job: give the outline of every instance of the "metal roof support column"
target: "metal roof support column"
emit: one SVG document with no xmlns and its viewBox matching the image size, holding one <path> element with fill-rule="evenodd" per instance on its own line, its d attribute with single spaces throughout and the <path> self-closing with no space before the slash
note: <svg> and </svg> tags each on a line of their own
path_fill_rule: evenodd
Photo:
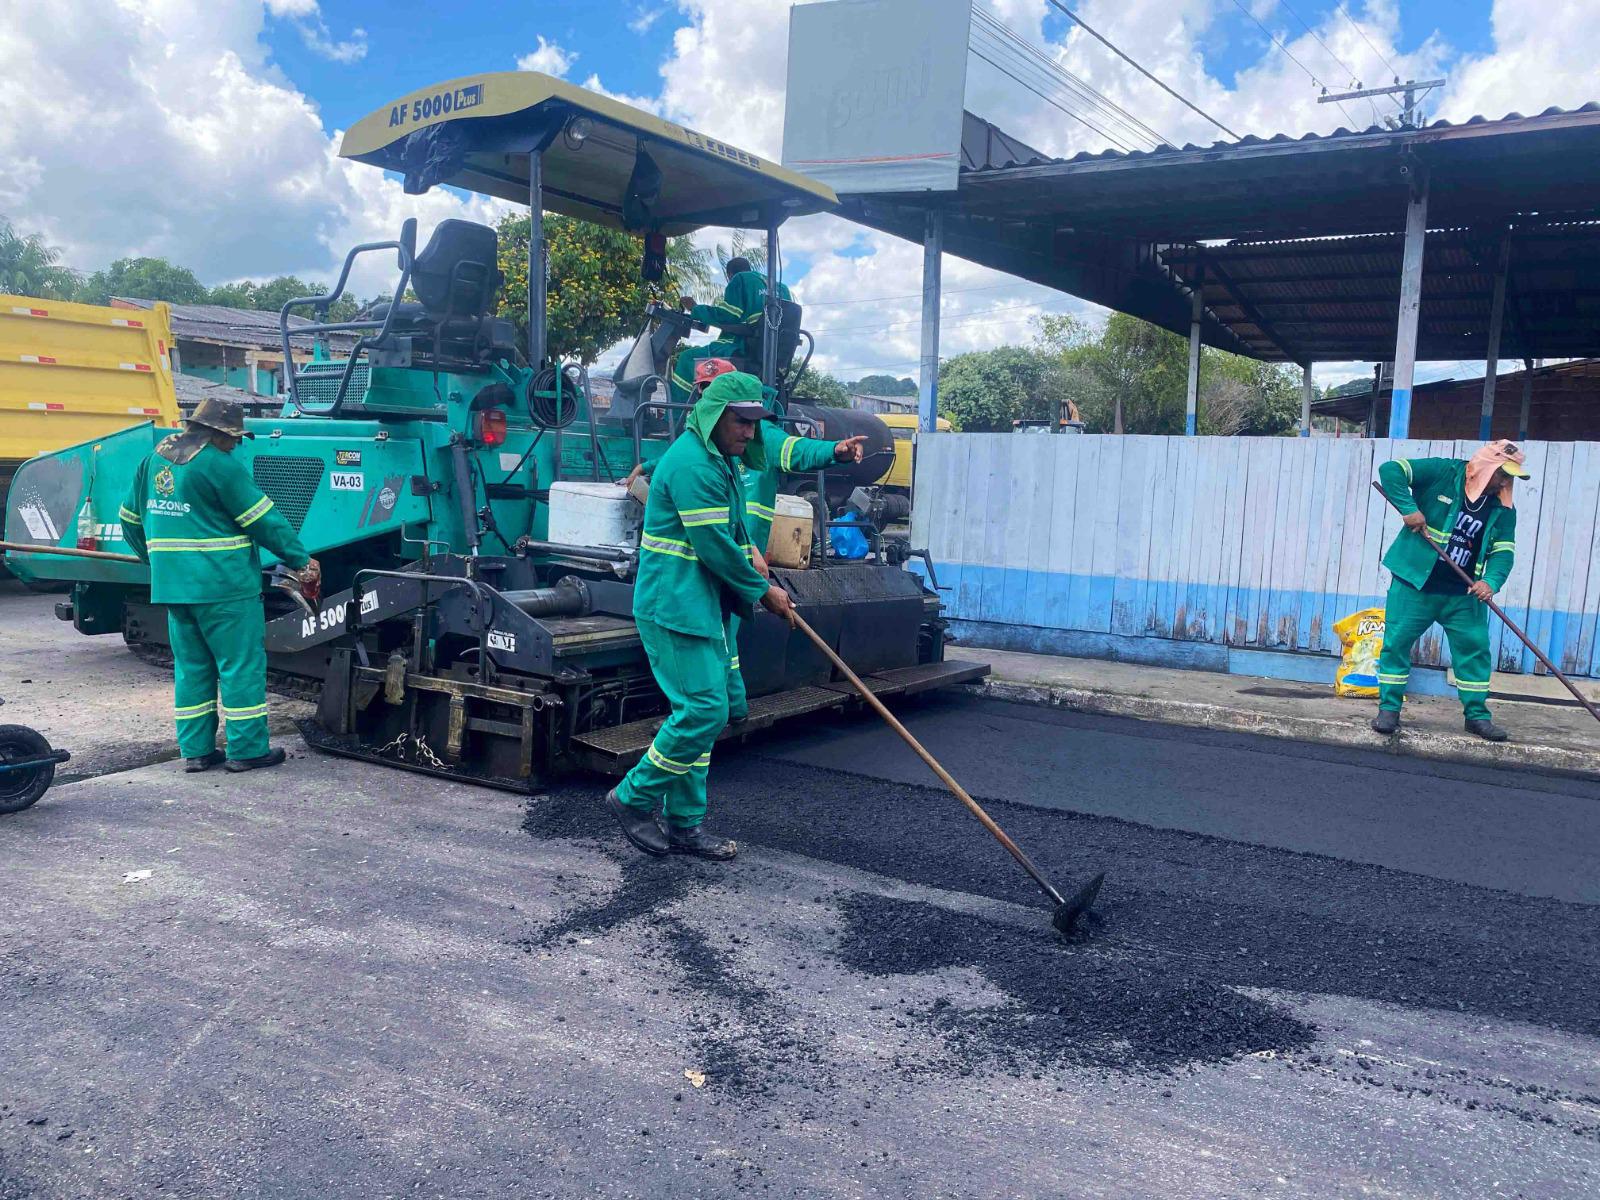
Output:
<svg viewBox="0 0 1600 1200">
<path fill-rule="evenodd" d="M 1527 439 L 1529 426 L 1533 377 L 1533 360 L 1526 357 L 1523 361 L 1524 372 L 1520 412 L 1518 425 L 1517 440 L 1521 442 Z"/>
<path fill-rule="evenodd" d="M 921 354 L 919 388 L 919 430 L 932 433 L 937 427 L 937 402 L 941 300 L 941 276 L 944 223 L 942 210 L 934 208 L 927 211 L 925 224 L 921 332 Z"/>
<path fill-rule="evenodd" d="M 767 280 L 763 319 L 766 324 L 762 344 L 761 380 L 765 386 L 775 387 L 777 373 L 778 331 L 781 326 L 782 309 L 778 307 L 780 300 L 778 269 L 779 244 L 778 221 L 775 208 L 768 218 L 765 251 Z"/>
<path fill-rule="evenodd" d="M 1203 290 L 1197 285 L 1191 293 L 1191 316 L 1186 397 L 1185 436 L 1195 436 L 1197 431 L 1197 407 L 1201 354 L 1201 337 L 1203 306 Z"/>
<path fill-rule="evenodd" d="M 1502 234 L 1496 271 L 1494 277 L 1485 371 L 1479 429 L 1480 440 L 1487 442 L 1490 438 L 1497 379 L 1498 362 L 1502 331 L 1510 248 L 1510 231 Z"/>
<path fill-rule="evenodd" d="M 1313 364 L 1308 362 L 1302 365 L 1302 399 L 1299 437 L 1309 437 L 1311 433 L 1311 406 L 1316 394 L 1313 378 Z"/>
<path fill-rule="evenodd" d="M 542 151 L 530 150 L 528 163 L 530 222 L 528 256 L 528 316 L 529 362 L 536 374 L 542 365 L 547 347 L 547 257 L 544 236 L 542 201 Z"/>
<path fill-rule="evenodd" d="M 1428 203 L 1428 182 L 1421 165 L 1413 161 L 1410 165 L 1414 179 L 1407 214 L 1388 435 L 1392 438 L 1408 438 L 1420 305 L 1422 293 L 1423 259 Z"/>
</svg>

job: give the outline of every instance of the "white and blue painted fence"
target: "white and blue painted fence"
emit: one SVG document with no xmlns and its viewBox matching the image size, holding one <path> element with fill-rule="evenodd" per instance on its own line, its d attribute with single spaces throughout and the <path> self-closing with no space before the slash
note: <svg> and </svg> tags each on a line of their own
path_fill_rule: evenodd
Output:
<svg viewBox="0 0 1600 1200">
<path fill-rule="evenodd" d="M 1381 605 L 1390 579 L 1379 560 L 1400 527 L 1398 516 L 1370 486 L 1380 462 L 1394 457 L 1469 457 L 1480 442 L 1348 439 L 1048 436 L 944 433 L 918 436 L 912 538 L 930 551 L 957 634 L 990 647 L 1100 657 L 1324 682 L 1340 649 L 1333 622 L 1365 606 Z M 1600 606 L 1600 443 L 1527 443 L 1529 479 L 1516 484 L 1516 564 L 1499 601 L 1563 671 L 1600 676 L 1596 629 Z M 1498 671 L 1533 672 L 1537 664 L 1514 635 L 1490 619 Z M 1418 647 L 1416 663 L 1445 665 L 1448 651 L 1436 629 Z"/>
</svg>

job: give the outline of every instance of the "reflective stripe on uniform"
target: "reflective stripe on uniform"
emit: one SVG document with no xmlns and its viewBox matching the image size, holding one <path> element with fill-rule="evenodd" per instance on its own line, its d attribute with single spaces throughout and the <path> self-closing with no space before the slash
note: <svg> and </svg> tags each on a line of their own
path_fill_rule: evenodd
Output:
<svg viewBox="0 0 1600 1200">
<path fill-rule="evenodd" d="M 740 659 L 738 655 L 733 655 L 729 661 L 729 668 L 732 670 L 738 670 L 740 667 Z"/>
<path fill-rule="evenodd" d="M 730 313 L 737 319 L 741 321 L 744 320 L 744 314 L 738 307 L 730 303 L 724 298 L 716 303 L 714 307 Z"/>
<path fill-rule="evenodd" d="M 790 436 L 785 439 L 780 449 L 780 465 L 782 470 L 788 471 L 792 469 L 792 460 L 794 448 L 801 439 L 797 436 Z"/>
<path fill-rule="evenodd" d="M 246 536 L 194 539 L 154 538 L 149 540 L 147 548 L 150 553 L 183 551 L 205 553 L 249 549 L 252 543 L 250 538 Z"/>
<path fill-rule="evenodd" d="M 1409 674 L 1401 675 L 1392 675 L 1380 673 L 1376 676 L 1380 684 L 1395 686 L 1405 685 L 1409 679 Z"/>
<path fill-rule="evenodd" d="M 1396 461 L 1403 471 L 1409 483 L 1413 479 L 1413 472 L 1409 460 L 1402 459 Z"/>
<path fill-rule="evenodd" d="M 1492 544 L 1489 553 L 1492 554 L 1500 552 L 1514 552 L 1515 544 L 1513 541 L 1497 541 Z"/>
<path fill-rule="evenodd" d="M 1425 526 L 1428 534 L 1433 540 L 1440 541 L 1447 541 L 1449 535 L 1442 531 L 1429 526 Z"/>
<path fill-rule="evenodd" d="M 1455 685 L 1458 691 L 1479 692 L 1487 693 L 1490 689 L 1491 685 L 1489 681 L 1479 682 L 1469 682 L 1458 679 Z"/>
<path fill-rule="evenodd" d="M 669 759 L 658 751 L 652 741 L 646 752 L 647 759 L 654 765 L 661 769 L 670 773 L 679 775 L 686 774 L 694 767 L 695 763 L 684 763 Z"/>
<path fill-rule="evenodd" d="M 119 507 L 119 517 L 124 523 L 138 525 L 142 525 L 142 521 L 138 514 L 132 512 L 125 507 Z"/>
<path fill-rule="evenodd" d="M 728 522 L 730 512 L 730 507 L 717 507 L 680 510 L 679 517 L 685 527 L 695 527 Z"/>
<path fill-rule="evenodd" d="M 769 520 L 775 519 L 776 513 L 774 508 L 749 500 L 746 505 L 749 514 Z"/>
<path fill-rule="evenodd" d="M 243 721 L 264 718 L 268 715 L 268 707 L 266 702 L 258 705 L 236 709 L 223 706 L 221 710 L 223 717 L 229 721 Z"/>
<path fill-rule="evenodd" d="M 174 714 L 176 720 L 181 721 L 208 715 L 215 712 L 218 706 L 215 699 L 201 704 L 183 707 L 175 707 Z"/>
<path fill-rule="evenodd" d="M 234 518 L 236 524 L 242 528 L 249 525 L 263 516 L 273 507 L 273 502 L 269 497 L 263 496 L 258 502 Z"/>
<path fill-rule="evenodd" d="M 691 561 L 697 561 L 699 557 L 688 542 L 658 537 L 644 533 L 641 537 L 641 550 L 672 556 Z"/>
</svg>

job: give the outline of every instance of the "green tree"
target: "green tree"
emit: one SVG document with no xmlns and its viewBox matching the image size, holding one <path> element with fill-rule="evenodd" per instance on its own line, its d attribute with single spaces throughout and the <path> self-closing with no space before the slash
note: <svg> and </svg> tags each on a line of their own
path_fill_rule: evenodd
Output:
<svg viewBox="0 0 1600 1200">
<path fill-rule="evenodd" d="M 1069 397 L 1068 379 L 1059 356 L 1032 347 L 1004 346 L 992 350 L 971 352 L 953 357 L 942 364 L 939 377 L 939 411 L 959 429 L 970 432 L 1009 431 L 1015 419 L 1056 419 L 1062 399 Z"/>
<path fill-rule="evenodd" d="M 249 280 L 219 286 L 210 290 L 206 302 L 220 306 L 277 313 L 288 300 L 326 294 L 330 285 L 318 282 L 306 282 L 292 276 L 283 276 L 260 284 Z M 347 321 L 353 319 L 358 311 L 378 301 L 369 301 L 365 305 L 347 292 L 329 307 L 330 321 Z M 296 315 L 310 318 L 314 315 L 309 308 L 296 308 Z M 385 295 L 376 299 L 387 301 L 389 296 Z"/>
<path fill-rule="evenodd" d="M 801 401 L 829 407 L 849 407 L 849 391 L 843 383 L 831 375 L 807 365 L 790 388 L 790 394 Z"/>
<path fill-rule="evenodd" d="M 107 270 L 98 271 L 85 280 L 75 298 L 87 303 L 105 305 L 115 296 L 156 300 L 187 304 L 206 303 L 209 293 L 190 269 L 170 263 L 167 259 L 151 257 L 117 259 Z"/>
<path fill-rule="evenodd" d="M 1122 313 L 1112 313 L 1098 339 L 1069 346 L 1060 358 L 1086 428 L 1091 432 L 1176 434 L 1184 432 L 1187 347 L 1185 340 L 1168 331 Z"/>
<path fill-rule="evenodd" d="M 78 288 L 78 278 L 74 272 L 60 264 L 60 252 L 37 234 L 20 235 L 5 219 L 0 218 L 0 292 L 17 295 L 50 299 L 72 299 Z"/>
<path fill-rule="evenodd" d="M 908 377 L 897 378 L 887 374 L 874 374 L 865 376 L 853 383 L 847 385 L 850 391 L 859 394 L 883 396 L 910 396 L 918 394 L 918 386 L 915 380 Z"/>
<path fill-rule="evenodd" d="M 645 307 L 653 298 L 674 305 L 682 291 L 681 280 L 694 277 L 696 253 L 686 238 L 669 239 L 667 272 L 660 284 L 649 284 L 638 276 L 643 252 L 642 240 L 629 233 L 555 214 L 545 214 L 544 226 L 549 268 L 547 291 L 547 344 L 550 355 L 592 364 L 604 351 L 638 329 L 643 320 Z M 498 313 L 516 324 L 521 341 L 527 339 L 529 219 L 511 214 L 499 224 L 499 266 L 504 278 Z"/>
</svg>

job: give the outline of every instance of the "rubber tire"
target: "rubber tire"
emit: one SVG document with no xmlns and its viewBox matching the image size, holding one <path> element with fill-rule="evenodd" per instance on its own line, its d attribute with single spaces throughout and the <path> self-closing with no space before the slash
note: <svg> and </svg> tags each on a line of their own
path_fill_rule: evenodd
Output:
<svg viewBox="0 0 1600 1200">
<path fill-rule="evenodd" d="M 56 764 L 51 762 L 27 771 L 0 773 L 0 815 L 16 813 L 31 807 L 44 793 L 53 782 Z M 7 759 L 30 757 L 49 753 L 51 748 L 47 740 L 35 730 L 21 725 L 0 725 L 0 758 Z"/>
</svg>

